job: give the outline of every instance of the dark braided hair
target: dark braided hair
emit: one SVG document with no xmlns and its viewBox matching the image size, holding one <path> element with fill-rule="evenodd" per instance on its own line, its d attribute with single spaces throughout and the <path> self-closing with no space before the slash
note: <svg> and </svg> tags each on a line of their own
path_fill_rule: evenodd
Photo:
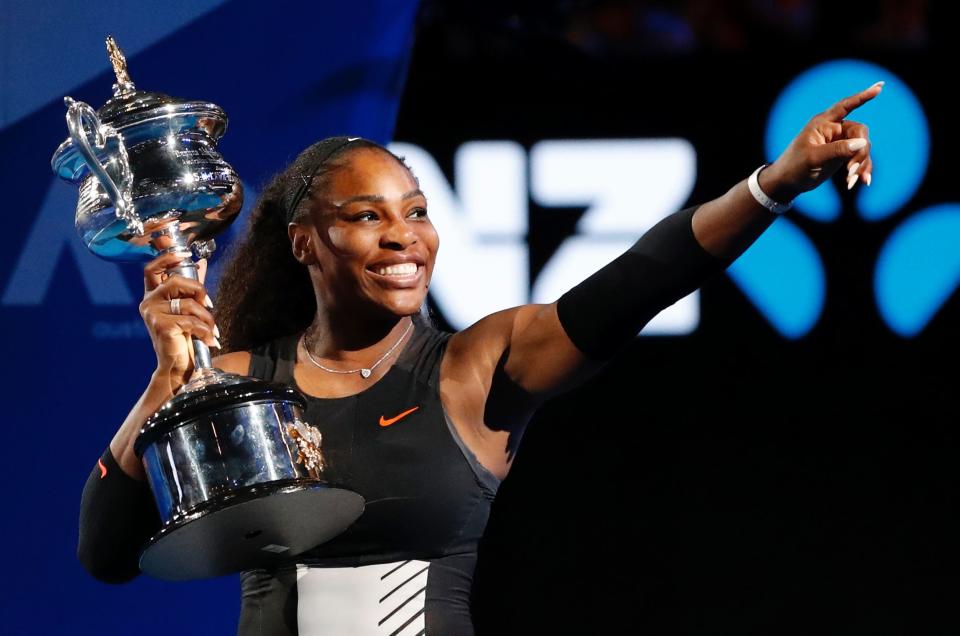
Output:
<svg viewBox="0 0 960 636">
<path fill-rule="evenodd" d="M 342 166 L 348 153 L 358 148 L 375 148 L 387 153 L 409 170 L 404 160 L 376 142 L 360 138 L 330 137 L 314 143 L 302 152 L 285 170 L 274 176 L 264 189 L 251 214 L 246 236 L 228 251 L 218 290 L 215 317 L 221 332 L 222 353 L 251 349 L 276 338 L 305 330 L 313 320 L 317 309 L 315 295 L 307 269 L 293 257 L 288 235 L 288 222 L 302 215 L 310 208 L 312 196 L 325 190 L 329 177 L 338 167 Z"/>
</svg>

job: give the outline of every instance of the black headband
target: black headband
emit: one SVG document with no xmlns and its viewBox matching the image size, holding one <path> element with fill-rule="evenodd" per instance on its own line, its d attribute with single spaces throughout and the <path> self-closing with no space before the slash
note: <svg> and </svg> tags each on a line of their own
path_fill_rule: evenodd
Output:
<svg viewBox="0 0 960 636">
<path fill-rule="evenodd" d="M 295 192 L 290 204 L 287 209 L 287 223 L 292 222 L 295 216 L 298 207 L 308 192 L 313 179 L 318 171 L 327 160 L 336 153 L 349 144 L 363 138 L 357 137 L 333 137 L 320 143 L 329 143 L 330 147 L 326 150 L 321 152 L 315 163 L 307 174 L 300 175 L 301 183 Z"/>
</svg>

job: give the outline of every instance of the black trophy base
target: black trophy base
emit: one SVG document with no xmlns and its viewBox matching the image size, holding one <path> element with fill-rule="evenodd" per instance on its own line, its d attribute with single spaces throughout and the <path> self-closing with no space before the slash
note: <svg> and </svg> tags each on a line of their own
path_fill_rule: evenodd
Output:
<svg viewBox="0 0 960 636">
<path fill-rule="evenodd" d="M 232 494 L 224 505 L 212 500 L 201 511 L 162 530 L 150 540 L 140 559 L 140 570 L 159 579 L 175 581 L 210 578 L 255 568 L 268 568 L 291 562 L 293 557 L 330 540 L 345 530 L 359 517 L 364 508 L 364 498 L 352 491 L 318 483 L 310 483 L 265 489 L 262 485 L 247 492 Z"/>
</svg>

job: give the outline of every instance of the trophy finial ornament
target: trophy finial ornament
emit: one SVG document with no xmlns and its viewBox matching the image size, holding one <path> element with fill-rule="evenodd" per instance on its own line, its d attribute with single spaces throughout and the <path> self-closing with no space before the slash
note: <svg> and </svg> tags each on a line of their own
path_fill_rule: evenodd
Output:
<svg viewBox="0 0 960 636">
<path fill-rule="evenodd" d="M 134 87 L 128 72 L 126 59 L 122 51 L 112 36 L 108 36 L 106 40 L 106 48 L 117 80 L 116 89 L 117 95 L 124 95 L 133 91 Z"/>
</svg>

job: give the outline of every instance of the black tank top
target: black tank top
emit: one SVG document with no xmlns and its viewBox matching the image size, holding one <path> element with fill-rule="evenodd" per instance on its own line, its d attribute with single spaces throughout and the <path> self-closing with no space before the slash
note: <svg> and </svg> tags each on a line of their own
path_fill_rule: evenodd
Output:
<svg viewBox="0 0 960 636">
<path fill-rule="evenodd" d="M 337 618 L 329 615 L 331 606 L 345 617 L 353 611 L 364 622 L 352 634 L 471 634 L 469 596 L 477 550 L 499 482 L 464 445 L 442 407 L 439 392 L 439 367 L 449 336 L 418 319 L 396 362 L 381 379 L 360 393 L 342 398 L 308 398 L 304 418 L 322 432 L 326 479 L 359 492 L 367 500 L 363 514 L 348 530 L 329 542 L 297 557 L 296 563 L 276 571 L 254 570 L 241 574 L 243 597 L 238 634 L 326 636 Z M 249 376 L 297 385 L 293 377 L 298 334 L 270 342 L 252 351 Z M 357 574 L 377 579 L 378 591 L 368 591 L 367 606 L 348 607 Z M 304 589 L 338 597 L 340 605 L 318 596 L 315 602 L 304 596 Z M 340 568 L 313 577 L 321 580 L 303 579 L 317 568 Z M 324 617 L 308 616 L 311 604 L 329 613 Z M 308 626 L 322 624 L 327 631 L 317 632 Z"/>
</svg>

